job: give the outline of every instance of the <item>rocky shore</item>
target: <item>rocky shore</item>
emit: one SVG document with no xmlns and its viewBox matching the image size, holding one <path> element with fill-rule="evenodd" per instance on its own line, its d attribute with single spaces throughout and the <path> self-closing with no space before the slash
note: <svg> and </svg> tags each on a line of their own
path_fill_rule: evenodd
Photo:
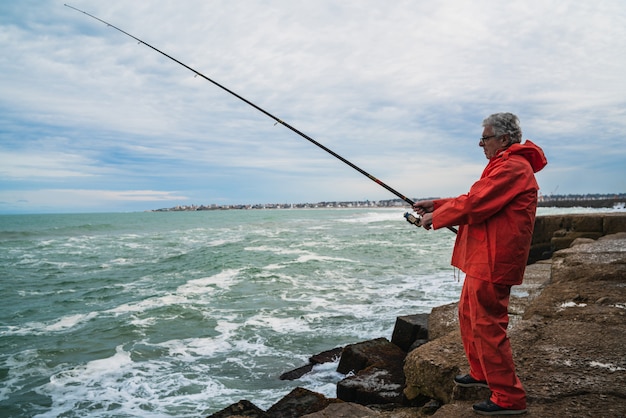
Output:
<svg viewBox="0 0 626 418">
<path fill-rule="evenodd" d="M 527 268 L 523 285 L 514 287 L 511 300 L 509 333 L 519 375 L 528 393 L 528 417 L 626 417 L 626 213 L 589 215 L 558 215 L 537 218 L 530 264 Z M 347 375 L 337 386 L 337 398 L 330 399 L 302 388 L 297 388 L 265 412 L 245 399 L 209 417 L 211 418 L 240 417 L 276 418 L 369 417 L 415 418 L 430 416 L 437 418 L 474 416 L 471 405 L 490 396 L 489 389 L 460 389 L 453 384 L 453 376 L 468 372 L 457 323 L 456 303 L 432 309 L 431 315 L 414 315 L 398 318 L 391 340 L 383 337 L 354 344 L 312 357 L 309 365 L 284 374 L 281 378 L 295 379 L 311 370 L 313 364 L 327 361 L 341 355 L 338 371 Z"/>
</svg>

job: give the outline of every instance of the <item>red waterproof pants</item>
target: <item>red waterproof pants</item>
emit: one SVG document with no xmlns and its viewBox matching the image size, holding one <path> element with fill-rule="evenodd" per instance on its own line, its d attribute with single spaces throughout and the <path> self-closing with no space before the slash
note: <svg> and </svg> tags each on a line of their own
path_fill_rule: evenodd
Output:
<svg viewBox="0 0 626 418">
<path fill-rule="evenodd" d="M 468 275 L 465 279 L 459 305 L 459 314 L 461 334 L 465 351 L 470 367 L 470 374 L 474 379 L 487 381 L 489 387 L 492 392 L 491 401 L 504 408 L 521 409 L 526 409 L 526 396 L 524 388 L 516 374 L 509 340 L 506 332 L 508 324 L 508 306 L 511 286 L 495 284 Z"/>
</svg>

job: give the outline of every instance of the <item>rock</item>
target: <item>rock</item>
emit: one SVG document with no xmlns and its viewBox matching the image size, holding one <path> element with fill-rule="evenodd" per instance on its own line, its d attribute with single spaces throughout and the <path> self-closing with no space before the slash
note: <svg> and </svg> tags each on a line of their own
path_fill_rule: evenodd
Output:
<svg viewBox="0 0 626 418">
<path fill-rule="evenodd" d="M 567 226 L 569 230 L 577 231 L 594 232 L 604 234 L 603 228 L 604 220 L 604 216 L 597 216 L 597 214 L 583 214 L 581 215 L 570 215 L 565 219 L 570 219 L 569 225 Z"/>
<path fill-rule="evenodd" d="M 357 373 L 367 367 L 374 365 L 382 365 L 388 362 L 389 358 L 404 358 L 405 353 L 397 346 L 385 338 L 379 338 L 349 345 L 343 349 L 337 372 L 344 374 L 353 373 Z"/>
<path fill-rule="evenodd" d="M 603 233 L 606 235 L 610 235 L 622 233 L 626 232 L 626 216 L 623 212 L 620 217 L 619 214 L 608 215 L 603 217 Z"/>
<path fill-rule="evenodd" d="M 626 231 L 626 213 L 620 212 L 615 213 L 593 214 L 577 214 L 542 216 L 536 218 L 528 263 L 532 264 L 538 260 L 550 258 L 553 252 L 568 247 L 576 238 L 583 237 L 597 239 L 601 236 L 614 234 L 620 232 Z"/>
<path fill-rule="evenodd" d="M 380 413 L 361 405 L 353 403 L 338 403 L 330 405 L 323 410 L 315 413 L 305 415 L 301 418 L 370 418 L 381 417 Z"/>
<path fill-rule="evenodd" d="M 355 402 L 363 405 L 382 404 L 392 403 L 397 404 L 402 404 L 403 398 L 404 376 L 400 376 L 397 370 L 393 371 L 373 366 L 363 370 L 356 375 L 348 377 L 340 381 L 337 385 L 337 397 L 347 402 Z"/>
<path fill-rule="evenodd" d="M 418 339 L 414 341 L 408 349 L 407 351 L 409 352 L 412 351 L 422 345 L 426 344 L 429 341 L 426 339 Z"/>
<path fill-rule="evenodd" d="M 318 393 L 302 388 L 296 388 L 271 407 L 267 412 L 267 416 L 273 418 L 295 418 L 320 411 L 333 403 L 341 402 L 337 399 L 329 399 Z"/>
<path fill-rule="evenodd" d="M 312 370 L 314 366 L 314 364 L 310 363 L 306 365 L 290 371 L 284 373 L 279 376 L 280 381 L 281 380 L 294 380 L 298 379 Z"/>
<path fill-rule="evenodd" d="M 333 362 L 340 358 L 343 348 L 339 347 L 329 350 L 328 350 L 310 357 L 308 364 L 293 370 L 284 373 L 279 376 L 280 380 L 294 380 L 299 378 L 311 371 L 316 364 L 321 364 L 329 362 Z"/>
<path fill-rule="evenodd" d="M 449 404 L 453 398 L 453 392 L 455 387 L 453 379 L 457 375 L 468 371 L 468 366 L 464 355 L 460 332 L 457 330 L 417 348 L 407 355 L 404 368 L 406 383 L 404 394 L 408 400 L 412 400 L 421 395 Z"/>
<path fill-rule="evenodd" d="M 384 338 L 372 340 L 346 346 L 343 351 L 337 371 L 345 374 L 354 372 L 354 375 L 346 377 L 337 384 L 337 397 L 344 401 L 362 404 L 401 403 L 403 399 L 404 376 L 403 369 L 403 364 L 406 353 L 397 346 Z"/>
<path fill-rule="evenodd" d="M 340 358 L 343 351 L 343 347 L 339 347 L 329 350 L 328 350 L 310 357 L 309 361 L 314 364 L 321 364 L 335 361 Z"/>
<path fill-rule="evenodd" d="M 429 314 L 415 314 L 417 315 L 401 316 L 397 317 L 392 336 L 391 342 L 399 347 L 407 353 L 417 340 L 428 340 L 428 326 Z"/>
<path fill-rule="evenodd" d="M 458 329 L 459 325 L 458 318 L 458 303 L 456 302 L 432 308 L 428 323 L 429 335 L 429 340 L 435 340 Z"/>
<path fill-rule="evenodd" d="M 570 245 L 570 247 L 576 246 L 577 245 L 593 243 L 595 240 L 591 238 L 576 238 Z"/>
<path fill-rule="evenodd" d="M 554 236 L 550 241 L 552 252 L 556 251 L 570 247 L 573 242 L 580 239 L 589 239 L 593 241 L 596 240 L 602 236 L 602 232 L 576 232 L 573 231 L 569 232 L 565 232 L 560 236 Z"/>
<path fill-rule="evenodd" d="M 207 417 L 210 418 L 222 418 L 237 417 L 260 418 L 271 418 L 266 412 L 259 408 L 251 402 L 246 400 L 240 400 L 239 402 L 235 403 L 224 409 Z"/>
<path fill-rule="evenodd" d="M 422 408 L 421 412 L 426 415 L 431 415 L 435 413 L 442 405 L 439 401 L 433 399 L 426 403 Z"/>
<path fill-rule="evenodd" d="M 604 237 L 592 243 L 583 244 L 554 253 L 551 276 L 553 282 L 571 281 L 576 280 L 589 281 L 608 280 L 620 282 L 626 277 L 626 263 L 624 259 L 626 255 L 626 234 L 619 234 Z"/>
</svg>

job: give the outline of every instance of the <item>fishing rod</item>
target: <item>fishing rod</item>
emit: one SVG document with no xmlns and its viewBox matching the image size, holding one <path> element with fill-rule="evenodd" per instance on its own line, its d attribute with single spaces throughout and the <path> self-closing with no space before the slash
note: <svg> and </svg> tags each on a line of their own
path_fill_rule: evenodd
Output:
<svg viewBox="0 0 626 418">
<path fill-rule="evenodd" d="M 328 153 L 359 172 L 406 202 L 412 207 L 415 202 L 397 191 L 359 167 L 297 129 L 250 101 L 219 83 L 173 57 L 116 26 L 93 15 L 70 5 L 64 4 L 67 7 L 84 14 L 126 35 L 135 40 L 140 44 L 142 44 L 182 66 L 249 105 L 275 121 L 276 123 L 284 126 Z M 420 218 L 407 212 L 404 216 L 408 222 L 421 227 Z M 452 227 L 447 228 L 456 233 L 456 229 Z"/>
</svg>

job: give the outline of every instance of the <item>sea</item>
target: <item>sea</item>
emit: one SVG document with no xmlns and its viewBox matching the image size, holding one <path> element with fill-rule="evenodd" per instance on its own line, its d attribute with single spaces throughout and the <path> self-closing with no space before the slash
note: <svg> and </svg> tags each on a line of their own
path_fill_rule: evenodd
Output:
<svg viewBox="0 0 626 418">
<path fill-rule="evenodd" d="M 378 337 L 391 338 L 396 317 L 429 312 L 433 307 L 457 301 L 463 281 L 449 264 L 455 236 L 450 230 L 425 231 L 404 221 L 404 208 L 356 208 L 352 209 L 292 209 L 82 214 L 0 215 L 0 417 L 203 417 L 245 398 L 265 410 L 298 386 L 335 398 L 337 382 L 346 376 L 336 373 L 337 361 L 315 366 L 312 371 L 296 381 L 279 380 L 280 374 L 306 365 L 313 354 Z M 538 214 L 593 212 L 602 210 L 579 208 L 540 208 Z"/>
</svg>

